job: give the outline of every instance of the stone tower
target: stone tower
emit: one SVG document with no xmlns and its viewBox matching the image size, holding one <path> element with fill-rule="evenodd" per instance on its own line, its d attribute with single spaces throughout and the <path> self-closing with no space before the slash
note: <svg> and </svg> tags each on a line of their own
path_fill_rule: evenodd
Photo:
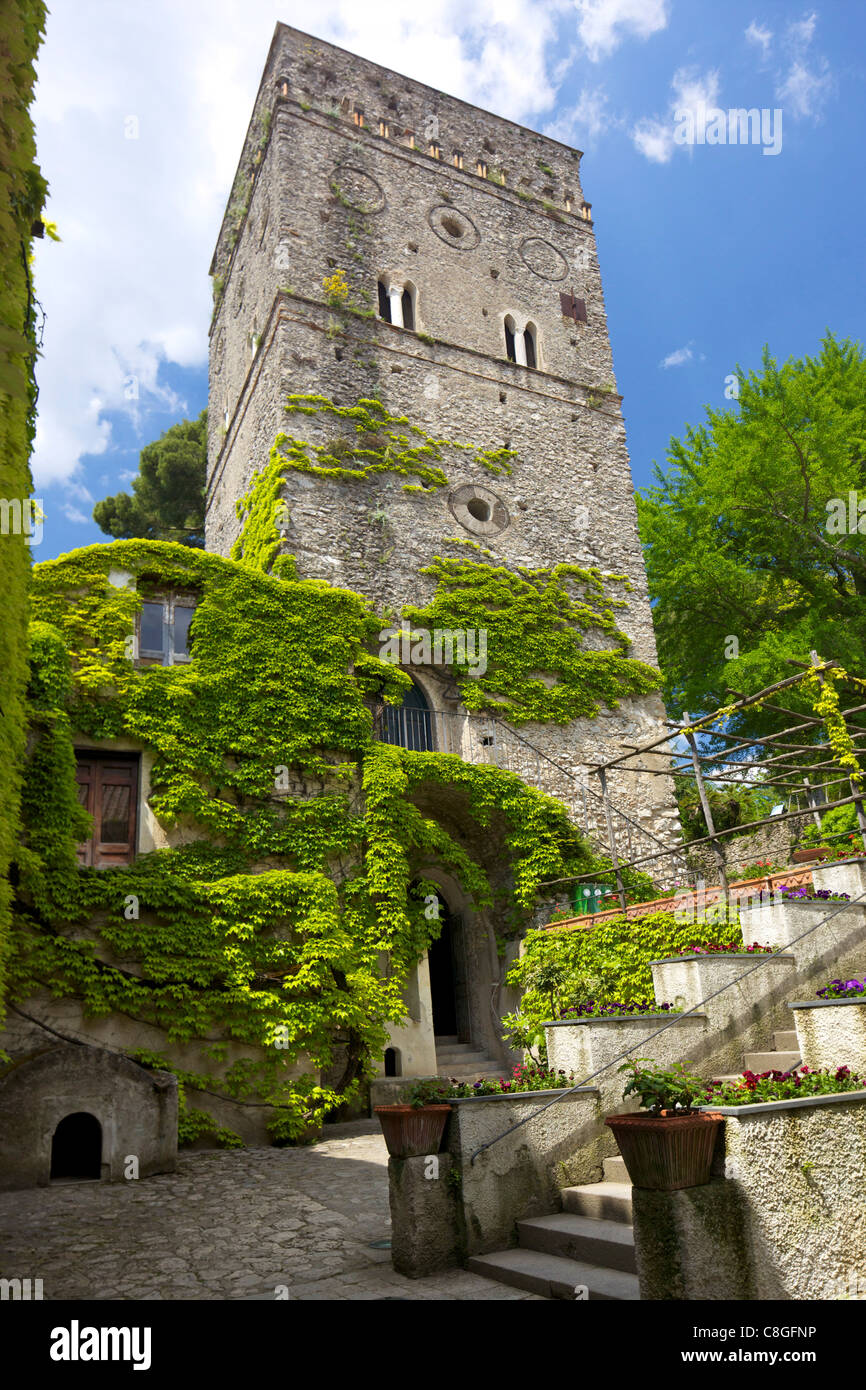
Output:
<svg viewBox="0 0 866 1390">
<path fill-rule="evenodd" d="M 583 198 L 578 151 L 281 24 L 276 28 L 212 264 L 217 303 L 211 331 L 207 547 L 227 555 L 241 530 L 235 508 L 282 430 L 320 445 L 349 423 L 331 411 L 371 399 L 427 436 L 456 442 L 439 463 L 446 483 L 432 488 L 398 470 L 347 476 L 300 467 L 289 469 L 283 481 L 285 549 L 295 557 L 299 574 L 358 591 L 392 612 L 429 598 L 434 585 L 418 569 L 456 540 L 484 547 L 497 565 L 538 569 L 568 562 L 627 577 L 632 588 L 618 622 L 632 640 L 632 655 L 655 666 L 656 654 L 622 415 L 614 377 L 590 206 Z M 467 735 L 454 683 L 434 669 L 412 672 L 433 717 L 433 746 L 474 758 L 495 757 L 579 809 L 590 828 L 604 825 L 591 766 L 663 731 L 664 708 L 656 695 L 630 699 L 590 720 L 524 726 L 520 739 Z M 637 854 L 641 827 L 669 842 L 678 827 L 670 780 L 628 772 L 609 781 L 614 804 L 632 819 Z M 328 402 L 286 416 L 286 400 L 307 394 Z M 490 468 L 501 450 L 510 451 L 511 472 Z"/>
</svg>

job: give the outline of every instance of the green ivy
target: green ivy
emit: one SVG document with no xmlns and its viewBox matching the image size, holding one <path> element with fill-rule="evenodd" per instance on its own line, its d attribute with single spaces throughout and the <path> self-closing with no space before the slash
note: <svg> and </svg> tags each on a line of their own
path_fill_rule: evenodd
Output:
<svg viewBox="0 0 866 1390">
<path fill-rule="evenodd" d="M 626 602 L 610 595 L 600 571 L 565 564 L 549 569 L 509 568 L 466 559 L 436 558 L 420 572 L 436 580 L 436 593 L 427 605 L 405 607 L 403 616 L 426 630 L 484 630 L 487 634 L 487 668 L 484 674 L 472 675 L 468 666 L 454 669 L 461 699 L 469 711 L 487 710 L 507 717 L 511 722 L 550 721 L 565 723 L 580 717 L 596 717 L 602 702 L 614 710 L 623 696 L 646 693 L 659 687 L 660 675 L 650 667 L 626 655 L 630 642 L 614 621 L 614 610 Z M 585 648 L 583 633 L 611 643 L 611 649 Z M 629 587 L 623 576 L 611 576 L 606 583 L 621 582 Z"/>
<path fill-rule="evenodd" d="M 0 50 L 0 128 L 3 137 L 0 164 L 0 261 L 4 267 L 0 287 L 0 498 L 24 504 L 33 490 L 29 462 L 35 426 L 35 377 L 37 304 L 31 278 L 33 229 L 40 221 L 47 186 L 35 161 L 34 127 L 30 111 L 35 82 L 35 58 L 44 32 L 46 8 L 42 0 L 10 0 L 4 8 L 3 41 Z M 8 873 L 18 830 L 21 773 L 26 731 L 27 630 L 30 557 L 26 536 L 12 533 L 1 536 L 3 576 L 3 620 L 0 626 L 0 1021 L 11 924 L 11 890 Z"/>
<path fill-rule="evenodd" d="M 388 1024 L 404 1020 L 406 978 L 439 929 L 424 913 L 425 867 L 434 862 L 452 872 L 478 907 L 510 903 L 509 931 L 520 931 L 535 905 L 540 880 L 587 871 L 593 858 L 561 805 L 496 768 L 374 743 L 367 697 L 399 699 L 407 678 L 369 652 L 380 623 L 361 596 L 317 582 L 269 576 L 243 564 L 167 542 L 118 541 L 85 549 L 35 567 L 30 702 L 32 740 L 25 786 L 25 830 L 19 850 L 11 997 L 20 1002 L 41 991 L 79 1000 L 86 1018 L 115 1014 L 160 1030 L 166 1046 L 134 1057 L 176 1071 L 183 1088 L 182 1134 L 189 1139 L 208 1129 L 223 1143 L 237 1140 L 190 1103 L 197 1090 L 269 1107 L 271 1133 L 280 1141 L 302 1137 L 311 1123 L 352 1095 L 385 1046 Z M 89 834 L 89 818 L 76 801 L 74 744 L 82 734 L 101 740 L 125 739 L 153 754 L 149 806 L 159 822 L 188 841 L 142 855 L 128 868 L 79 868 L 74 846 Z M 135 666 L 129 639 L 142 594 L 123 583 L 124 571 L 146 584 L 199 594 L 191 630 L 192 662 L 173 666 Z M 276 790 L 275 772 L 318 779 L 318 794 L 300 797 Z M 427 809 L 430 788 L 448 788 L 448 828 Z M 226 1048 L 238 1045 L 250 1054 L 230 1061 Z"/>
</svg>

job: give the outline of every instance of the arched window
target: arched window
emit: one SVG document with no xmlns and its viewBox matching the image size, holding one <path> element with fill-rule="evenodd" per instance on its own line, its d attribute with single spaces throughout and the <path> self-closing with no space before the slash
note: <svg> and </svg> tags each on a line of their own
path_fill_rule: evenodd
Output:
<svg viewBox="0 0 866 1390">
<path fill-rule="evenodd" d="M 384 281 L 380 280 L 377 285 L 378 295 L 378 305 L 379 317 L 387 322 L 391 323 L 391 315 L 390 298 L 387 286 Z"/>
<path fill-rule="evenodd" d="M 402 1074 L 400 1051 L 392 1047 L 385 1049 L 384 1058 L 384 1073 L 386 1077 L 396 1077 Z"/>
<path fill-rule="evenodd" d="M 509 361 L 516 362 L 516 355 L 515 336 L 516 330 L 514 321 L 512 317 L 508 316 L 505 320 L 504 328 L 505 334 L 506 354 Z"/>
<path fill-rule="evenodd" d="M 414 751 L 434 751 L 433 724 L 431 711 L 426 697 L 414 682 L 405 696 L 401 706 L 385 705 L 382 729 L 382 741 Z"/>
<path fill-rule="evenodd" d="M 402 302 L 403 326 L 408 329 L 415 330 L 415 296 L 414 287 L 409 284 L 403 289 Z"/>
<path fill-rule="evenodd" d="M 533 368 L 537 368 L 537 345 L 536 330 L 533 324 L 528 324 L 524 330 L 524 338 L 526 361 L 527 367 Z"/>
</svg>

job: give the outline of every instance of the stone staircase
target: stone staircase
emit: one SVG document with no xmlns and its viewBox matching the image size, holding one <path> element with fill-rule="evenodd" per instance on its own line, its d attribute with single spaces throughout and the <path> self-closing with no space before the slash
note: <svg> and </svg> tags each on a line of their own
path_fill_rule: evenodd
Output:
<svg viewBox="0 0 866 1390">
<path fill-rule="evenodd" d="M 563 1211 L 551 1215 L 518 1220 L 518 1246 L 469 1258 L 467 1269 L 488 1278 L 533 1292 L 545 1298 L 574 1300 L 578 1296 L 596 1300 L 633 1301 L 640 1298 L 631 1221 L 631 1188 L 623 1160 L 619 1157 L 604 1159 L 604 1181 L 562 1189 Z"/>
<path fill-rule="evenodd" d="M 509 1066 L 491 1057 L 482 1049 L 471 1043 L 460 1043 L 456 1035 L 436 1035 L 435 1044 L 438 1075 L 462 1081 L 484 1078 L 496 1078 L 509 1075 L 511 1070 Z"/>
<path fill-rule="evenodd" d="M 758 1074 L 773 1070 L 785 1072 L 801 1064 L 801 1059 L 796 1030 L 782 1030 L 773 1033 L 774 1049 L 760 1052 L 748 1052 L 744 1054 L 744 1069 Z M 712 1079 L 723 1082 L 741 1080 L 741 1074 L 724 1074 Z"/>
</svg>

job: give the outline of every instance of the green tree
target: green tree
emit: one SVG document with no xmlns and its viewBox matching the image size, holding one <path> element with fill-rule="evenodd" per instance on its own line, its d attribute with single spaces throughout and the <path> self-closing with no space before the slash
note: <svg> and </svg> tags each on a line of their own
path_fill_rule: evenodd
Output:
<svg viewBox="0 0 866 1390">
<path fill-rule="evenodd" d="M 197 548 L 203 548 L 207 443 L 207 412 L 203 411 L 196 420 L 184 420 L 170 427 L 160 438 L 146 446 L 140 453 L 139 473 L 132 483 L 132 494 L 122 493 L 104 499 L 94 505 L 93 518 L 105 533 L 116 538 L 176 541 Z"/>
<path fill-rule="evenodd" d="M 666 697 L 673 714 L 705 712 L 730 701 L 729 688 L 751 693 L 794 672 L 786 659 L 808 660 L 811 649 L 860 675 L 866 663 L 866 362 L 861 345 L 826 335 L 817 357 L 777 364 L 765 347 L 761 371 L 747 373 L 738 367 L 739 410 L 707 410 L 706 423 L 670 441 L 667 472 L 656 468 L 656 483 L 637 500 Z M 765 713 L 738 720 L 739 728 L 760 731 L 780 717 Z M 806 707 L 802 697 L 786 693 L 783 703 Z M 856 509 L 861 488 L 863 514 Z"/>
</svg>

